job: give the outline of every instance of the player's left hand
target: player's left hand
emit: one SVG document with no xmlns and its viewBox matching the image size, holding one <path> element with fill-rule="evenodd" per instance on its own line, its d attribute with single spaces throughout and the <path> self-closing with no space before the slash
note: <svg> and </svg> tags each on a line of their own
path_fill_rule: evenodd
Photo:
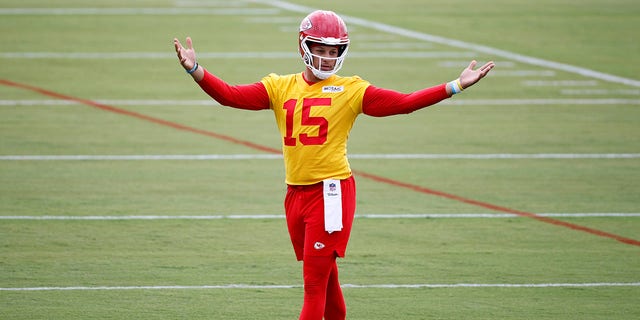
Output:
<svg viewBox="0 0 640 320">
<path fill-rule="evenodd" d="M 479 68 L 475 70 L 474 69 L 478 61 L 474 60 L 470 62 L 468 67 L 463 70 L 459 78 L 462 89 L 468 88 L 477 82 L 481 79 L 488 74 L 488 73 L 495 65 L 493 61 L 488 62 Z"/>
</svg>

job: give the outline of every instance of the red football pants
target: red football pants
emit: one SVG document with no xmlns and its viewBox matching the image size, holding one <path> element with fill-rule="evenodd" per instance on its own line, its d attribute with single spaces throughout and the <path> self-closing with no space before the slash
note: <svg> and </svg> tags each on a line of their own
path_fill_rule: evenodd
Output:
<svg viewBox="0 0 640 320">
<path fill-rule="evenodd" d="M 342 212 L 343 230 L 329 233 L 324 230 L 324 211 L 323 188 L 322 183 L 306 186 L 289 186 L 285 202 L 285 208 L 289 232 L 297 259 L 303 261 L 304 299 L 300 320 L 336 320 L 344 320 L 346 316 L 346 308 L 338 277 L 338 269 L 335 257 L 344 257 L 349 238 L 355 212 L 355 180 L 351 177 L 341 181 L 342 201 Z"/>
<path fill-rule="evenodd" d="M 306 255 L 319 256 L 333 256 L 344 257 L 350 235 L 356 207 L 356 193 L 355 180 L 353 176 L 340 181 L 342 194 L 342 216 L 343 230 L 329 233 L 324 230 L 324 209 L 323 186 L 322 182 L 316 184 L 299 186 L 289 185 L 285 200 L 285 210 L 288 229 L 297 260 L 301 261 Z"/>
</svg>

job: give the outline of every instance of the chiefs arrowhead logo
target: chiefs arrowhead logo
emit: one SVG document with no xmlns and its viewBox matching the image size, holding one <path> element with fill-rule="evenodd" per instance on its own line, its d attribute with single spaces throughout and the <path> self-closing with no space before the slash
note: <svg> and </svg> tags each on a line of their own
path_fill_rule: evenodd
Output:
<svg viewBox="0 0 640 320">
<path fill-rule="evenodd" d="M 308 17 L 304 19 L 303 20 L 300 25 L 300 32 L 306 31 L 312 28 L 313 27 L 310 19 Z"/>
</svg>

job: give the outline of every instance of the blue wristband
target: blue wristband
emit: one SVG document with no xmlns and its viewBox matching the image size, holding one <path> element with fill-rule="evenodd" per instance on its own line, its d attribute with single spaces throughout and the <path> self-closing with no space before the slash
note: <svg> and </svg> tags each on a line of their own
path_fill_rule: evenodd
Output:
<svg viewBox="0 0 640 320">
<path fill-rule="evenodd" d="M 196 61 L 192 69 L 188 70 L 185 71 L 189 74 L 195 73 L 194 72 L 198 69 L 198 65 L 199 66 L 197 62 Z"/>
</svg>

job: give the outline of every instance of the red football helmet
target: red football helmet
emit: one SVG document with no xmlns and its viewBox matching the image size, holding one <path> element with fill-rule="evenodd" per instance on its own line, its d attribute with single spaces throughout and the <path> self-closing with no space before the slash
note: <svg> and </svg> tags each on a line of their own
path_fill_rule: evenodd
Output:
<svg viewBox="0 0 640 320">
<path fill-rule="evenodd" d="M 299 50 L 305 65 L 311 69 L 315 76 L 321 79 L 325 79 L 334 74 L 340 69 L 348 51 L 349 41 L 347 28 L 345 23 L 338 15 L 331 11 L 326 11 L 318 10 L 311 13 L 301 21 L 299 32 Z M 316 43 L 329 46 L 337 46 L 338 50 L 338 58 L 332 58 L 320 57 L 312 54 L 310 49 L 309 43 Z M 331 59 L 336 61 L 333 69 L 329 71 L 323 71 L 313 66 L 313 57 L 320 59 Z"/>
</svg>

